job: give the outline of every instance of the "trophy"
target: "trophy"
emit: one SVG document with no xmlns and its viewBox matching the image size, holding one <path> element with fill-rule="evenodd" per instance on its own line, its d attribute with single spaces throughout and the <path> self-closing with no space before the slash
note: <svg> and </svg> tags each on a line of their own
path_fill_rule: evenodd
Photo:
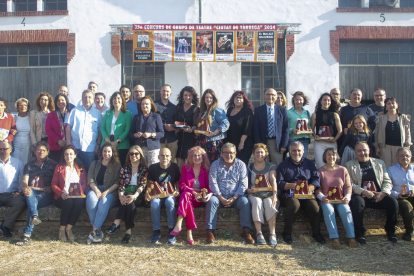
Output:
<svg viewBox="0 0 414 276">
<path fill-rule="evenodd" d="M 71 183 L 69 189 L 69 194 L 68 198 L 86 198 L 86 197 L 83 192 L 81 187 L 80 183 Z"/>
<path fill-rule="evenodd" d="M 330 139 L 333 140 L 334 138 L 331 133 L 330 128 L 327 126 L 321 126 L 319 127 L 318 136 L 319 136 L 318 140 L 326 140 Z"/>
<path fill-rule="evenodd" d="M 272 191 L 272 188 L 265 174 L 257 174 L 255 180 L 255 187 L 253 188 L 254 192 L 265 191 Z"/>
<path fill-rule="evenodd" d="M 207 119 L 200 119 L 200 120 L 197 126 L 197 129 L 195 130 L 194 131 L 195 134 L 199 134 L 208 135 L 210 132 L 209 124 Z"/>
<path fill-rule="evenodd" d="M 30 184 L 31 184 L 30 186 L 33 190 L 44 191 L 44 180 L 42 176 L 35 176 L 31 182 Z"/>
<path fill-rule="evenodd" d="M 180 128 L 187 128 L 189 127 L 186 122 L 183 122 L 175 121 L 173 127 Z"/>
<path fill-rule="evenodd" d="M 302 134 L 312 134 L 312 132 L 313 131 L 309 130 L 308 124 L 308 120 L 306 119 L 297 119 L 297 123 L 296 127 L 297 131 L 297 135 Z"/>
<path fill-rule="evenodd" d="M 207 199 L 206 198 L 208 190 L 206 188 L 202 188 L 204 189 L 201 189 L 200 193 L 197 193 L 200 198 L 196 201 L 202 202 L 206 202 Z"/>
<path fill-rule="evenodd" d="M 352 124 L 352 120 L 348 120 L 347 127 L 348 129 L 351 128 Z"/>
<path fill-rule="evenodd" d="M 176 192 L 170 181 L 161 182 L 159 185 L 156 181 L 152 181 L 147 183 L 147 189 L 146 193 L 150 195 L 150 200 L 157 198 L 165 198 L 169 196 L 177 196 L 179 192 Z"/>
<path fill-rule="evenodd" d="M 362 187 L 365 190 L 372 192 L 376 192 L 377 190 L 374 182 L 372 181 L 364 181 Z M 365 197 L 363 194 L 362 197 Z"/>
<path fill-rule="evenodd" d="M 407 192 L 407 189 L 408 185 L 407 184 L 403 184 L 402 186 L 401 184 L 401 188 L 402 188 L 399 193 L 401 194 L 401 196 L 405 197 L 409 197 L 410 194 L 408 190 Z"/>
<path fill-rule="evenodd" d="M 314 197 L 314 196 L 309 190 L 308 182 L 304 180 L 299 180 L 296 182 L 296 186 L 294 190 L 294 198 L 303 199 L 313 199 Z"/>
<path fill-rule="evenodd" d="M 329 187 L 328 196 L 328 202 L 331 204 L 341 204 L 343 196 L 341 191 L 338 186 L 331 186 Z"/>
</svg>

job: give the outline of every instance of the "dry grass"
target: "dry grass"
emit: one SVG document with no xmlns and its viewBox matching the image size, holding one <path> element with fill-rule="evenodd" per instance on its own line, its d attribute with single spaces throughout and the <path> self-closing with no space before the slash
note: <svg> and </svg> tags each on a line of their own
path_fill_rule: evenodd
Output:
<svg viewBox="0 0 414 276">
<path fill-rule="evenodd" d="M 413 255 L 414 251 L 414 242 L 410 243 L 400 240 L 395 246 L 388 242 L 381 230 L 371 231 L 367 237 L 368 244 L 351 250 L 345 245 L 346 239 L 342 238 L 343 249 L 333 250 L 329 241 L 326 245 L 319 245 L 307 235 L 293 235 L 294 242 L 292 246 L 283 244 L 279 234 L 277 247 L 244 245 L 237 232 L 229 236 L 224 232 L 216 233 L 218 240 L 214 245 L 204 244 L 204 232 L 195 233 L 195 238 L 198 245 L 188 246 L 185 242 L 185 232 L 180 235 L 175 245 L 166 245 L 166 232 L 161 238 L 161 244 L 153 244 L 149 242 L 150 234 L 140 235 L 134 230 L 130 245 L 124 246 L 119 243 L 124 233 L 106 236 L 103 244 L 86 245 L 87 228 L 77 228 L 74 233 L 78 238 L 78 243 L 71 244 L 57 241 L 57 231 L 35 231 L 32 242 L 22 248 L 13 245 L 20 233 L 16 234 L 11 241 L 0 238 L 1 251 L 0 260 L 1 275 L 55 275 L 59 274 L 70 275 L 88 274 L 103 275 L 134 275 L 138 274 L 177 275 L 191 274 L 198 275 L 217 275 L 221 274 L 242 275 L 353 275 L 380 274 L 401 275 L 414 273 Z"/>
</svg>

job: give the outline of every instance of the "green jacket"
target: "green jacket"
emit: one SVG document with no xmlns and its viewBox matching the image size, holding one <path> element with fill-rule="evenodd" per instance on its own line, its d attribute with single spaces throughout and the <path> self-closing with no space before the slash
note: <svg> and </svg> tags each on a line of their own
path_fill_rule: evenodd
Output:
<svg viewBox="0 0 414 276">
<path fill-rule="evenodd" d="M 126 110 L 125 114 L 121 111 L 117 118 L 115 123 L 114 134 L 114 141 L 120 138 L 122 142 L 117 146 L 117 149 L 130 149 L 130 142 L 128 136 L 132 121 L 132 116 L 130 111 Z M 101 147 L 105 142 L 105 138 L 109 137 L 111 132 L 112 118 L 113 118 L 114 110 L 108 110 L 104 115 L 100 130 L 102 135 L 102 140 Z"/>
</svg>

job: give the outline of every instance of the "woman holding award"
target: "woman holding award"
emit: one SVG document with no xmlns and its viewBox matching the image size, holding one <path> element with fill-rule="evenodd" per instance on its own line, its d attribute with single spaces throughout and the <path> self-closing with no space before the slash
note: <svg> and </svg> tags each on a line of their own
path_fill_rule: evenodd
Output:
<svg viewBox="0 0 414 276">
<path fill-rule="evenodd" d="M 337 140 L 341 137 L 342 131 L 342 127 L 339 115 L 338 116 L 339 105 L 332 97 L 329 93 L 323 93 L 319 99 L 315 108 L 315 112 L 316 113 L 312 114 L 311 120 L 312 130 L 315 131 L 314 134 L 315 139 L 314 146 L 314 151 L 316 166 L 318 168 L 322 167 L 324 164 L 322 156 L 326 148 L 337 148 Z"/>
<path fill-rule="evenodd" d="M 61 209 L 60 221 L 59 240 L 64 241 L 68 240 L 72 242 L 76 239 L 72 231 L 72 227 L 75 225 L 78 218 L 84 205 L 85 192 L 87 188 L 87 176 L 85 168 L 77 163 L 76 158 L 76 148 L 72 145 L 64 146 L 63 157 L 63 162 L 57 165 L 54 173 L 51 186 L 54 193 L 54 199 L 55 205 Z"/>
<path fill-rule="evenodd" d="M 276 166 L 270 162 L 266 162 L 269 153 L 265 144 L 259 143 L 254 145 L 253 152 L 255 162 L 248 165 L 248 187 L 247 191 L 252 210 L 252 215 L 257 234 L 256 237 L 258 245 L 265 245 L 267 244 L 263 236 L 261 228 L 263 223 L 265 224 L 264 216 L 265 216 L 269 226 L 270 235 L 269 236 L 269 244 L 273 246 L 277 246 L 277 242 L 275 230 L 276 224 L 276 216 L 278 212 L 279 203 L 277 199 L 276 170 Z"/>
<path fill-rule="evenodd" d="M 348 246 L 352 248 L 356 248 L 356 244 L 352 214 L 349 205 L 348 206 L 352 193 L 352 187 L 347 168 L 337 165 L 336 162 L 339 157 L 336 149 L 332 147 L 326 149 L 323 154 L 323 162 L 326 164 L 318 170 L 320 177 L 320 189 L 315 191 L 315 195 L 321 202 L 320 204 L 323 211 L 324 220 L 331 240 L 332 240 L 334 249 L 342 248 L 339 241 L 338 229 L 336 224 L 335 211 L 336 210 L 341 218 L 348 239 Z"/>
<path fill-rule="evenodd" d="M 229 122 L 224 110 L 218 107 L 218 101 L 214 91 L 211 89 L 207 89 L 203 94 L 200 105 L 200 113 L 196 122 L 197 128 L 194 132 L 199 135 L 196 143 L 205 150 L 211 163 L 219 158 L 224 139 L 227 137 L 226 132 L 229 127 Z"/>
<path fill-rule="evenodd" d="M 197 146 L 189 150 L 187 159 L 187 163 L 183 166 L 179 183 L 179 187 L 181 192 L 178 210 L 177 213 L 177 221 L 173 231 L 170 232 L 171 235 L 178 235 L 182 228 L 183 219 L 185 218 L 187 230 L 187 243 L 193 246 L 194 242 L 192 234 L 192 229 L 196 229 L 197 227 L 194 215 L 194 208 L 202 206 L 204 202 L 208 202 L 213 194 L 210 192 L 209 185 L 209 179 L 208 179 L 210 163 L 206 152 L 201 147 Z"/>
</svg>

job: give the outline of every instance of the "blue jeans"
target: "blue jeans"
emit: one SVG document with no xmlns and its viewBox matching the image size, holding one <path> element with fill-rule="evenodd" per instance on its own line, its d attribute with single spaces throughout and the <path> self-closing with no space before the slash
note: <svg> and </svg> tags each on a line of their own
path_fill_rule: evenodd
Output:
<svg viewBox="0 0 414 276">
<path fill-rule="evenodd" d="M 170 229 L 174 228 L 175 224 L 176 215 L 175 204 L 175 197 L 171 196 L 168 196 L 170 197 L 159 199 L 160 198 L 153 199 L 150 201 L 151 211 L 151 217 L 153 229 L 153 231 L 162 229 L 161 228 L 160 215 L 160 210 L 162 206 L 166 206 L 166 210 L 168 225 L 169 229 Z"/>
<path fill-rule="evenodd" d="M 251 209 L 249 199 L 245 196 L 240 196 L 230 208 L 237 208 L 239 211 L 241 228 L 247 228 L 251 229 Z M 206 229 L 212 230 L 216 229 L 217 217 L 218 209 L 224 208 L 218 197 L 212 196 L 210 200 L 206 205 Z"/>
<path fill-rule="evenodd" d="M 54 195 L 52 191 L 52 193 L 48 193 L 41 191 L 36 191 L 32 189 L 31 188 L 31 192 L 30 196 L 26 197 L 26 201 L 28 209 L 27 222 L 25 229 L 23 230 L 23 234 L 29 236 L 31 236 L 31 234 L 34 228 L 34 225 L 30 225 L 31 219 L 33 215 L 37 215 L 38 217 L 38 208 L 41 208 L 52 204 L 53 202 L 53 197 Z"/>
<path fill-rule="evenodd" d="M 105 198 L 99 200 L 96 194 L 93 190 L 90 190 L 87 195 L 86 200 L 86 207 L 89 217 L 90 221 L 94 228 L 100 229 L 104 222 L 109 212 L 110 208 L 114 207 L 118 205 L 118 200 L 111 194 L 107 194 Z M 98 188 L 101 192 L 104 191 L 104 186 L 99 184 Z"/>
<path fill-rule="evenodd" d="M 84 152 L 79 149 L 77 149 L 77 158 L 78 162 L 85 166 L 86 171 L 87 173 L 91 164 L 95 159 L 95 153 L 93 152 Z"/>
<path fill-rule="evenodd" d="M 324 220 L 329 234 L 329 238 L 332 239 L 339 238 L 337 224 L 336 226 L 335 209 L 336 209 L 342 221 L 346 234 L 348 238 L 355 238 L 353 218 L 350 208 L 348 204 L 325 204 L 320 201 L 320 205 L 323 211 Z"/>
<path fill-rule="evenodd" d="M 308 149 L 310 141 L 311 140 L 297 139 L 289 139 L 288 146 L 287 150 L 289 150 L 289 147 L 292 142 L 297 141 L 301 142 L 302 143 L 304 147 L 304 151 L 303 158 L 306 158 L 307 157 Z"/>
</svg>

